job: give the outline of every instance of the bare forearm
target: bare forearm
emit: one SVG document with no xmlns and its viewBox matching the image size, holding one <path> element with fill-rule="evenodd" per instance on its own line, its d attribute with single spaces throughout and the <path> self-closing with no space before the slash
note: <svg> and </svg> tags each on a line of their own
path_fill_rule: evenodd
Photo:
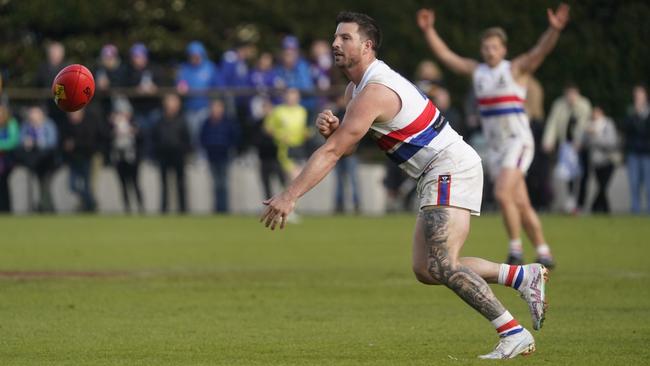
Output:
<svg viewBox="0 0 650 366">
<path fill-rule="evenodd" d="M 310 158 L 305 166 L 295 180 L 291 182 L 287 190 L 293 197 L 298 198 L 302 197 L 307 192 L 317 185 L 320 181 L 326 177 L 328 173 L 332 170 L 342 155 L 330 148 L 326 144 L 320 147 Z"/>
<path fill-rule="evenodd" d="M 456 73 L 462 74 L 466 73 L 461 62 L 459 62 L 460 57 L 454 54 L 444 41 L 442 39 L 434 28 L 431 27 L 423 31 L 427 43 L 435 56 L 446 66 Z"/>
<path fill-rule="evenodd" d="M 557 43 L 560 33 L 560 31 L 550 26 L 542 35 L 535 46 L 519 64 L 521 71 L 531 73 L 535 71 L 542 63 L 546 57 L 553 49 Z"/>
<path fill-rule="evenodd" d="M 560 31 L 550 26 L 541 36 L 536 47 L 543 56 L 548 55 L 553 49 L 556 45 L 560 35 Z"/>
</svg>

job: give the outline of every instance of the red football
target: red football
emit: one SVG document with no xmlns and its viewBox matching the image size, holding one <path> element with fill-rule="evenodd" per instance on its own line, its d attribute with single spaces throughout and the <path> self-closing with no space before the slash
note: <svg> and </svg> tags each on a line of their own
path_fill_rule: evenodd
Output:
<svg viewBox="0 0 650 366">
<path fill-rule="evenodd" d="M 95 91 L 95 83 L 91 72 L 85 66 L 78 64 L 74 64 L 66 67 L 59 72 L 55 78 L 52 85 L 52 92 L 54 96 L 54 102 L 60 109 L 66 112 L 73 112 L 79 110 L 89 103 L 93 96 Z"/>
</svg>

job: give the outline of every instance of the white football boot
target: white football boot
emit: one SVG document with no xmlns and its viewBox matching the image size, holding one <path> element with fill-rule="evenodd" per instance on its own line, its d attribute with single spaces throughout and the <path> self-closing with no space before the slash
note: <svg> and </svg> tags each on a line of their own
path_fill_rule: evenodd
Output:
<svg viewBox="0 0 650 366">
<path fill-rule="evenodd" d="M 545 296 L 545 284 L 548 280 L 549 276 L 549 270 L 539 263 L 528 264 L 522 267 L 525 271 L 526 280 L 519 289 L 521 298 L 527 302 L 532 319 L 533 329 L 538 330 L 541 328 L 545 319 L 545 314 L 548 307 Z"/>
<path fill-rule="evenodd" d="M 519 355 L 525 356 L 535 352 L 535 342 L 531 333 L 527 330 L 524 327 L 521 332 L 508 336 L 500 338 L 499 342 L 493 351 L 487 354 L 478 356 L 481 359 L 508 359 L 513 358 Z"/>
</svg>

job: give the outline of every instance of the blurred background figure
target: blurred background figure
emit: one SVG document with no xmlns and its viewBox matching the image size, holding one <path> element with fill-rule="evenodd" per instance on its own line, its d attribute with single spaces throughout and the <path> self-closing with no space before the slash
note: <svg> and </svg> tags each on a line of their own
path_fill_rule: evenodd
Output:
<svg viewBox="0 0 650 366">
<path fill-rule="evenodd" d="M 589 162 L 587 150 L 581 147 L 577 138 L 588 125 L 591 114 L 591 104 L 588 99 L 581 95 L 577 85 L 570 83 L 565 86 L 563 95 L 554 101 L 546 123 L 542 140 L 542 145 L 545 152 L 550 153 L 557 149 L 557 161 L 554 175 L 560 180 L 567 183 L 569 198 L 566 202 L 565 211 L 576 213 L 584 204 L 586 193 L 586 174 Z"/>
<path fill-rule="evenodd" d="M 335 213 L 346 213 L 345 203 L 348 189 L 345 188 L 349 186 L 352 200 L 352 208 L 355 214 L 360 214 L 360 196 L 358 178 L 358 167 L 359 163 L 356 152 L 340 159 L 335 168 L 336 179 L 335 198 Z M 343 121 L 347 103 L 344 95 L 340 95 L 337 99 L 332 112 L 340 121 Z"/>
<path fill-rule="evenodd" d="M 252 77 L 252 70 L 249 66 L 255 58 L 257 53 L 257 49 L 254 42 L 248 37 L 243 35 L 249 32 L 240 31 L 233 49 L 226 51 L 223 55 L 221 65 L 221 69 L 223 76 L 225 86 L 237 91 L 243 88 L 249 88 L 253 86 Z M 234 106 L 234 122 L 238 124 L 239 129 L 243 136 L 242 141 L 246 146 L 250 142 L 253 130 L 250 111 L 251 95 L 237 95 L 231 100 L 227 100 L 227 105 Z M 246 26 L 241 29 L 246 29 Z"/>
<path fill-rule="evenodd" d="M 269 113 L 264 122 L 264 127 L 273 138 L 278 148 L 278 159 L 282 168 L 286 172 L 290 179 L 294 179 L 300 172 L 305 159 L 307 158 L 307 153 L 304 145 L 309 135 L 309 130 L 307 124 L 307 110 L 300 103 L 301 96 L 299 90 L 295 88 L 290 88 L 284 94 L 284 103 L 277 106 Z"/>
<path fill-rule="evenodd" d="M 28 108 L 25 119 L 22 124 L 21 129 L 21 144 L 18 150 L 19 158 L 21 162 L 38 181 L 39 191 L 39 198 L 38 203 L 34 203 L 31 193 L 31 184 L 28 185 L 29 199 L 30 207 L 32 211 L 43 212 L 54 212 L 50 189 L 52 176 L 57 166 L 58 131 L 53 121 L 48 118 L 41 107 L 37 106 L 33 106 Z"/>
<path fill-rule="evenodd" d="M 159 165 L 161 188 L 161 205 L 160 209 L 161 213 L 167 213 L 169 208 L 168 193 L 169 195 L 168 175 L 171 170 L 175 173 L 176 181 L 176 188 L 179 211 L 184 214 L 187 210 L 186 200 L 185 169 L 186 158 L 191 149 L 190 137 L 186 120 L 181 113 L 181 100 L 179 96 L 175 94 L 166 94 L 163 98 L 163 115 L 160 121 L 157 122 L 153 130 L 153 140 L 155 155 Z"/>
<path fill-rule="evenodd" d="M 465 139 L 469 139 L 469 129 L 465 126 L 463 118 L 457 109 L 452 106 L 451 97 L 448 90 L 442 86 L 436 86 L 431 96 L 432 101 L 445 117 L 456 131 Z"/>
<path fill-rule="evenodd" d="M 45 49 L 46 60 L 39 67 L 36 77 L 35 87 L 50 88 L 55 77 L 66 65 L 65 56 L 65 46 L 61 43 L 56 41 L 46 42 Z M 66 122 L 66 113 L 57 108 L 53 107 L 46 109 L 49 116 L 56 124 L 57 128 L 60 128 Z"/>
<path fill-rule="evenodd" d="M 98 66 L 94 74 L 96 85 L 97 98 L 101 109 L 100 113 L 95 116 L 99 132 L 96 143 L 97 149 L 101 154 L 105 165 L 110 161 L 110 137 L 107 132 L 110 128 L 110 123 L 109 118 L 113 108 L 112 104 L 113 100 L 110 96 L 112 89 L 126 86 L 127 68 L 120 57 L 118 48 L 113 44 L 107 44 L 102 47 L 100 53 Z M 95 160 L 94 164 L 99 166 L 99 160 Z"/>
<path fill-rule="evenodd" d="M 301 93 L 309 93 L 314 91 L 314 84 L 312 80 L 308 63 L 301 57 L 298 40 L 295 36 L 289 35 L 283 38 L 282 45 L 282 49 L 280 59 L 280 64 L 276 67 L 275 72 L 281 81 L 280 83 L 282 88 L 292 89 L 296 89 Z M 301 104 L 306 108 L 308 113 L 313 113 L 315 106 L 315 98 L 311 97 L 306 97 L 301 99 Z"/>
<path fill-rule="evenodd" d="M 87 109 L 83 109 L 75 112 L 68 113 L 68 119 L 62 131 L 63 150 L 65 158 L 69 167 L 69 187 L 71 191 L 79 196 L 80 200 L 79 210 L 85 212 L 94 212 L 96 209 L 96 203 L 93 192 L 91 181 L 91 162 L 100 138 L 100 128 L 96 117 L 87 111 Z"/>
<path fill-rule="evenodd" d="M 181 64 L 177 74 L 176 86 L 178 92 L 182 95 L 186 95 L 189 93 L 207 93 L 210 89 L 224 87 L 223 77 L 219 69 L 208 57 L 207 52 L 202 42 L 198 41 L 191 41 L 186 48 L 188 61 Z M 183 102 L 184 111 L 189 130 L 192 146 L 198 146 L 198 137 L 201 125 L 209 115 L 209 108 L 210 98 L 206 95 L 188 95 Z"/>
<path fill-rule="evenodd" d="M 147 47 L 141 43 L 136 43 L 129 49 L 130 61 L 127 69 L 126 78 L 126 86 L 130 87 L 136 95 L 130 101 L 133 111 L 133 121 L 138 129 L 138 134 L 142 140 L 142 147 L 144 156 L 151 158 L 153 153 L 152 149 L 151 130 L 160 113 L 160 99 L 157 94 L 158 88 L 163 82 L 161 77 L 155 66 L 151 64 Z"/>
<path fill-rule="evenodd" d="M 437 64 L 433 60 L 424 59 L 417 65 L 414 77 L 414 84 L 424 93 L 431 98 L 435 95 L 437 88 L 444 84 L 444 80 L 442 72 Z"/>
<path fill-rule="evenodd" d="M 226 117 L 224 102 L 218 99 L 211 101 L 210 111 L 210 115 L 203 123 L 200 134 L 200 140 L 201 146 L 205 151 L 209 163 L 211 176 L 213 181 L 213 212 L 218 213 L 225 213 L 229 212 L 229 194 L 228 171 L 232 158 L 239 141 L 240 132 L 238 124 L 230 118 Z"/>
<path fill-rule="evenodd" d="M 279 88 L 283 85 L 283 81 L 277 73 L 272 53 L 267 52 L 263 52 L 259 56 L 253 69 L 250 76 L 252 85 L 257 89 L 259 93 L 266 93 L 273 88 Z"/>
<path fill-rule="evenodd" d="M 331 47 L 328 41 L 320 39 L 313 41 L 310 48 L 310 70 L 312 81 L 316 91 L 323 93 L 329 91 L 335 80 L 333 80 L 333 69 L 332 71 L 333 60 L 331 51 Z M 315 109 L 319 111 L 323 109 L 329 102 L 328 98 L 324 95 L 316 98 Z M 338 80 L 337 81 L 342 82 L 342 80 Z"/>
<path fill-rule="evenodd" d="M 623 124 L 624 146 L 630 191 L 631 207 L 631 212 L 635 214 L 640 214 L 642 207 L 642 199 L 641 190 L 645 192 L 646 206 L 645 213 L 650 214 L 650 107 L 648 100 L 647 87 L 643 85 L 638 85 L 633 88 L 633 105 L 629 110 Z"/>
<path fill-rule="evenodd" d="M 114 87 L 121 87 L 125 85 L 126 69 L 120 58 L 118 48 L 112 44 L 107 44 L 102 47 L 99 58 L 99 64 L 95 72 L 96 86 L 99 91 L 106 91 Z"/>
<path fill-rule="evenodd" d="M 139 182 L 139 167 L 141 159 L 141 136 L 138 128 L 133 120 L 133 109 L 127 98 L 121 97 L 115 100 L 113 104 L 113 111 L 110 118 L 111 126 L 111 161 L 114 165 L 119 177 L 122 192 L 123 206 L 126 213 L 132 212 L 136 210 L 140 213 L 144 213 L 144 205 L 143 198 Z M 135 196 L 137 207 L 132 208 L 130 202 L 129 191 L 132 191 Z"/>
<path fill-rule="evenodd" d="M 528 189 L 531 203 L 536 210 L 548 210 L 553 197 L 551 183 L 549 178 L 550 168 L 550 164 L 549 155 L 541 148 L 535 148 L 534 157 L 526 177 L 526 182 Z M 544 107 L 544 91 L 542 86 L 536 78 L 531 76 L 528 80 L 527 85 L 526 98 L 524 106 L 529 119 L 535 145 L 537 147 L 542 146 L 542 138 L 544 131 L 544 120 L 545 116 Z"/>
<path fill-rule="evenodd" d="M 272 183 L 274 176 L 283 188 L 286 182 L 285 174 L 278 160 L 278 149 L 271 132 L 266 129 L 264 123 L 265 118 L 270 114 L 273 109 L 273 105 L 268 97 L 261 96 L 260 99 L 259 107 L 254 109 L 253 116 L 255 123 L 255 134 L 253 138 L 253 142 L 256 148 L 260 162 L 260 177 L 262 182 L 264 198 L 269 198 L 273 196 Z"/>
<path fill-rule="evenodd" d="M 593 106 L 592 115 L 581 139 L 581 145 L 588 151 L 589 159 L 589 165 L 595 175 L 597 184 L 597 191 L 595 199 L 591 206 L 591 212 L 596 213 L 602 213 L 606 214 L 610 213 L 610 207 L 607 195 L 610 180 L 616 164 L 620 162 L 620 156 L 618 150 L 618 137 L 615 124 L 611 118 L 605 115 L 600 106 Z M 588 207 L 581 207 L 586 211 Z"/>
<path fill-rule="evenodd" d="M 386 208 L 386 212 L 391 213 L 402 212 L 404 211 L 409 212 L 415 209 L 414 204 L 415 204 L 416 188 L 416 181 L 412 179 L 407 175 L 395 164 L 391 161 L 386 161 L 384 164 L 386 173 L 382 182 L 385 188 L 387 193 Z"/>
<path fill-rule="evenodd" d="M 18 123 L 5 105 L 0 104 L 0 213 L 10 213 L 12 209 L 9 182 L 9 178 L 14 165 L 14 151 L 18 146 L 20 142 L 20 132 Z"/>
</svg>

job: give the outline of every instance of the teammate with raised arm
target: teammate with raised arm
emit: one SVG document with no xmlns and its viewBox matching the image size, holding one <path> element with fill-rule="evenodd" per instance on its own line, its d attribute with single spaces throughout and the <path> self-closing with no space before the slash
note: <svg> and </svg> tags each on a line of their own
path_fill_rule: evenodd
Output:
<svg viewBox="0 0 650 366">
<path fill-rule="evenodd" d="M 555 46 L 562 30 L 569 20 L 569 6 L 562 2 L 555 12 L 547 8 L 549 27 L 530 51 L 516 57 L 511 61 L 505 60 L 507 37 L 502 28 L 490 28 L 484 31 L 481 37 L 481 46 L 480 50 L 484 63 L 457 55 L 445 43 L 434 28 L 434 11 L 429 9 L 421 9 L 417 14 L 417 22 L 435 56 L 450 69 L 459 74 L 472 76 L 475 95 L 477 99 L 483 130 L 489 146 L 489 155 L 487 159 L 488 170 L 494 182 L 494 195 L 500 206 L 505 226 L 510 242 L 507 263 L 515 265 L 523 264 L 523 253 L 520 234 L 522 224 L 531 242 L 535 246 L 537 253 L 537 262 L 551 269 L 555 265 L 549 248 L 544 237 L 540 220 L 530 202 L 525 180 L 525 175 L 532 161 L 534 153 L 534 142 L 528 119 L 523 106 L 526 95 L 526 84 L 530 76 L 540 65 Z"/>
<path fill-rule="evenodd" d="M 283 228 L 298 199 L 315 186 L 332 170 L 339 158 L 353 151 L 362 137 L 370 130 L 385 154 L 412 177 L 417 179 L 420 208 L 413 238 L 413 270 L 417 279 L 424 284 L 446 286 L 493 324 L 501 339 L 494 351 L 479 357 L 491 359 L 511 358 L 521 354 L 527 354 L 535 351 L 535 342 L 530 332 L 522 327 L 496 298 L 487 282 L 503 284 L 519 290 L 529 306 L 535 330 L 541 327 L 545 312 L 544 285 L 547 273 L 542 265 L 514 266 L 493 263 L 480 258 L 459 256 L 469 231 L 471 214 L 480 214 L 483 174 L 479 156 L 450 126 L 435 105 L 412 84 L 375 57 L 381 42 L 381 33 L 376 22 L 366 14 L 343 12 L 336 17 L 337 26 L 332 45 L 335 65 L 351 80 L 346 90 L 347 107 L 342 122 L 327 109 L 319 114 L 316 121 L 317 129 L 327 140 L 310 158 L 299 176 L 289 184 L 285 191 L 267 200 L 260 221 L 273 230 L 278 226 Z"/>
</svg>

